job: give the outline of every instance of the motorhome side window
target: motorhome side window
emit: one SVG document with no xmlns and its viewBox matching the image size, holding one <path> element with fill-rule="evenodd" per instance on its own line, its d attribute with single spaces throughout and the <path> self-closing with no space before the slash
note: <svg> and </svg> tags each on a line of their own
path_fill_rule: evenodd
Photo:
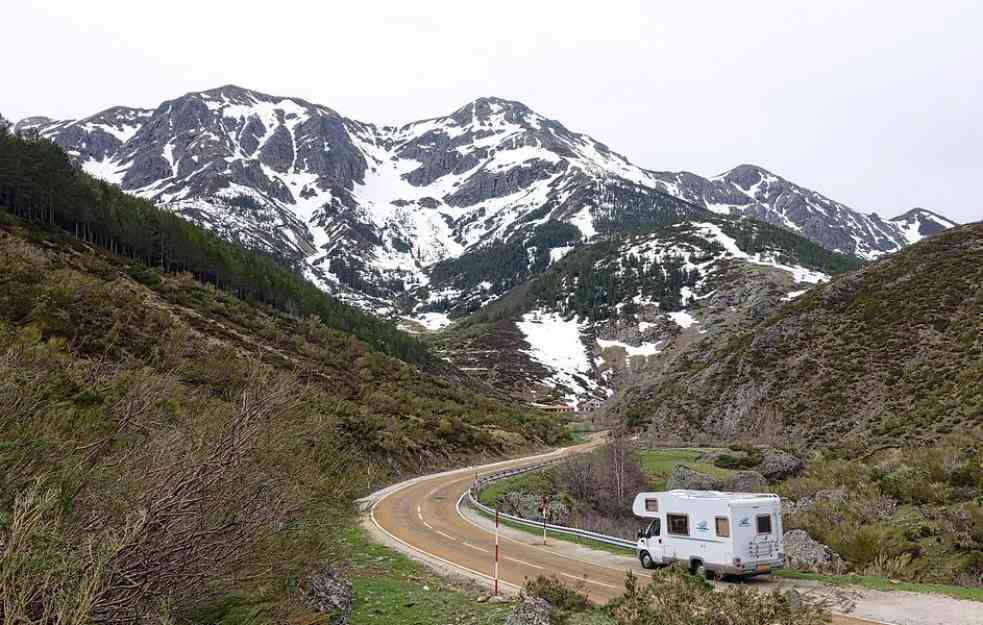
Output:
<svg viewBox="0 0 983 625">
<path fill-rule="evenodd" d="M 679 514 L 666 514 L 667 524 L 667 533 L 673 535 L 681 535 L 688 536 L 689 534 L 688 521 L 688 516 Z"/>
<path fill-rule="evenodd" d="M 770 514 L 763 514 L 757 516 L 757 534 L 770 534 L 772 531 L 772 518 Z"/>
<path fill-rule="evenodd" d="M 716 531 L 716 535 L 719 537 L 729 537 L 730 533 L 729 518 L 725 517 L 715 517 Z"/>
</svg>

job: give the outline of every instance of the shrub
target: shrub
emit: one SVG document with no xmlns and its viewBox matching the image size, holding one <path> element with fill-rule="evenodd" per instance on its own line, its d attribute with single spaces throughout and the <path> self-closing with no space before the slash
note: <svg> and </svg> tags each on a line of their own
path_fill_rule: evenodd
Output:
<svg viewBox="0 0 983 625">
<path fill-rule="evenodd" d="M 829 533 L 827 538 L 829 546 L 848 561 L 857 569 L 861 569 L 875 562 L 879 557 L 894 558 L 913 546 L 905 541 L 902 530 L 897 528 L 851 522 L 838 525 Z"/>
<path fill-rule="evenodd" d="M 532 596 L 541 598 L 560 610 L 571 612 L 581 612 L 587 610 L 590 606 L 587 594 L 576 589 L 566 586 L 555 576 L 540 575 L 535 578 L 527 580 L 524 589 L 526 593 Z"/>
<path fill-rule="evenodd" d="M 947 484 L 933 481 L 930 471 L 920 467 L 916 468 L 907 465 L 903 465 L 894 471 L 883 477 L 880 483 L 881 487 L 885 494 L 903 502 L 919 504 L 930 503 L 940 503 L 947 500 L 950 488 Z"/>
<path fill-rule="evenodd" d="M 729 587 L 716 591 L 702 578 L 690 575 L 679 567 L 670 567 L 653 573 L 651 584 L 640 587 L 637 579 L 630 571 L 626 578 L 624 594 L 610 602 L 606 609 L 619 625 L 717 625 L 722 622 L 737 625 L 771 625 L 775 623 L 794 623 L 798 625 L 816 625 L 830 622 L 830 615 L 825 605 L 802 597 L 793 591 L 788 593 L 777 591 L 766 593 L 742 587 Z"/>
</svg>

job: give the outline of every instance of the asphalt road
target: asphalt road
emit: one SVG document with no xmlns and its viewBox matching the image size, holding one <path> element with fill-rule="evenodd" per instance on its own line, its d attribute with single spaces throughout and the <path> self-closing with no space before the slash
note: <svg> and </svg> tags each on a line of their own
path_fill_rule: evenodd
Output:
<svg viewBox="0 0 983 625">
<path fill-rule="evenodd" d="M 601 444 L 603 439 L 596 437 L 590 442 L 547 454 L 419 478 L 379 492 L 366 501 L 370 507 L 367 524 L 379 538 L 444 572 L 467 576 L 490 586 L 494 573 L 495 536 L 492 523 L 465 509 L 462 499 L 477 475 L 539 462 L 543 459 L 582 453 Z M 514 593 L 529 579 L 541 574 L 554 575 L 586 591 L 593 602 L 604 603 L 623 592 L 626 570 L 632 569 L 643 581 L 650 575 L 634 559 L 592 550 L 564 541 L 549 540 L 549 545 L 542 545 L 542 538 L 516 530 L 506 529 L 501 532 L 499 570 L 500 586 L 502 593 Z M 839 625 L 885 622 L 836 615 L 833 622 Z M 776 582 L 765 576 L 751 582 L 766 589 L 773 588 Z"/>
</svg>

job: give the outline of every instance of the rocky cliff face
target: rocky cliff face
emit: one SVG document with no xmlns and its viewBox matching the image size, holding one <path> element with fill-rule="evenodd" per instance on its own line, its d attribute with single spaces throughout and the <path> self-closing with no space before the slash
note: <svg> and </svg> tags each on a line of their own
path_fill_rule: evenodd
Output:
<svg viewBox="0 0 983 625">
<path fill-rule="evenodd" d="M 948 223 L 925 212 L 888 221 L 858 212 L 752 165 L 743 165 L 712 179 L 685 173 L 659 173 L 640 168 L 601 143 L 534 112 L 520 102 L 480 97 L 448 115 L 397 127 L 375 125 L 352 120 L 327 107 L 292 98 L 271 96 L 232 85 L 170 99 L 152 110 L 116 107 L 81 120 L 24 119 L 15 128 L 49 137 L 77 157 L 88 172 L 167 207 L 230 238 L 291 261 L 324 288 L 375 312 L 430 310 L 435 303 L 464 293 L 471 307 L 500 295 L 537 272 L 528 268 L 501 282 L 463 279 L 459 259 L 497 262 L 498 246 L 534 248 L 541 258 L 561 255 L 585 240 L 704 217 L 709 211 L 754 217 L 789 229 L 830 248 L 872 259 Z M 537 237 L 543 224 L 556 222 L 574 227 L 577 236 Z"/>
</svg>

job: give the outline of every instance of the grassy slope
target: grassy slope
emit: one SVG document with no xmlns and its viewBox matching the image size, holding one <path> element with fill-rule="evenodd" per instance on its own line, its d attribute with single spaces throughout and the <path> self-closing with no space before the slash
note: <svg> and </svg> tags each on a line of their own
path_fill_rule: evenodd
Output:
<svg viewBox="0 0 983 625">
<path fill-rule="evenodd" d="M 799 446 L 832 446 L 858 453 L 886 445 L 913 445 L 983 425 L 983 329 L 983 224 L 971 224 L 940 234 L 853 273 L 840 276 L 787 305 L 759 325 L 711 345 L 697 345 L 675 368 L 644 383 L 624 397 L 623 406 L 637 405 L 652 416 L 659 431 L 694 434 L 700 432 L 719 438 L 777 436 Z"/>
<path fill-rule="evenodd" d="M 697 449 L 662 449 L 643 452 L 640 457 L 643 470 L 650 479 L 652 490 L 665 490 L 674 465 L 680 464 L 698 472 L 724 478 L 731 476 L 734 472 L 699 460 L 704 452 Z"/>
<path fill-rule="evenodd" d="M 148 587 L 138 601 L 141 610 L 160 611 L 163 593 L 171 593 L 178 621 L 190 610 L 211 607 L 217 619 L 233 618 L 244 602 L 283 618 L 310 619 L 295 590 L 309 572 L 326 563 L 344 568 L 345 546 L 339 535 L 352 522 L 350 502 L 356 496 L 397 477 L 469 460 L 567 440 L 566 429 L 552 418 L 489 399 L 372 350 L 359 341 L 310 319 L 300 320 L 249 304 L 185 276 L 169 276 L 105 253 L 53 231 L 42 230 L 0 213 L 0 430 L 0 534 L 12 530 L 11 504 L 40 479 L 62 505 L 44 507 L 42 518 L 51 520 L 49 539 L 32 539 L 18 570 L 6 559 L 2 568 L 25 577 L 0 581 L 18 586 L 43 580 L 30 566 L 56 571 L 72 589 L 75 580 L 97 579 L 105 564 L 90 562 L 85 540 L 122 537 L 131 511 L 150 510 L 183 480 L 202 488 L 201 501 L 216 505 L 181 509 L 189 527 L 229 528 L 222 515 L 238 512 L 257 523 L 246 536 L 229 537 L 239 545 L 233 559 L 200 557 L 197 567 L 206 573 L 204 585 Z M 168 524 L 149 524 L 125 539 L 139 544 L 130 551 L 107 556 L 112 570 L 152 563 L 169 544 L 187 544 Z M 231 444 L 240 460 L 229 465 L 208 455 L 211 448 Z M 112 594 L 116 578 L 112 572 L 102 578 Z"/>
</svg>

